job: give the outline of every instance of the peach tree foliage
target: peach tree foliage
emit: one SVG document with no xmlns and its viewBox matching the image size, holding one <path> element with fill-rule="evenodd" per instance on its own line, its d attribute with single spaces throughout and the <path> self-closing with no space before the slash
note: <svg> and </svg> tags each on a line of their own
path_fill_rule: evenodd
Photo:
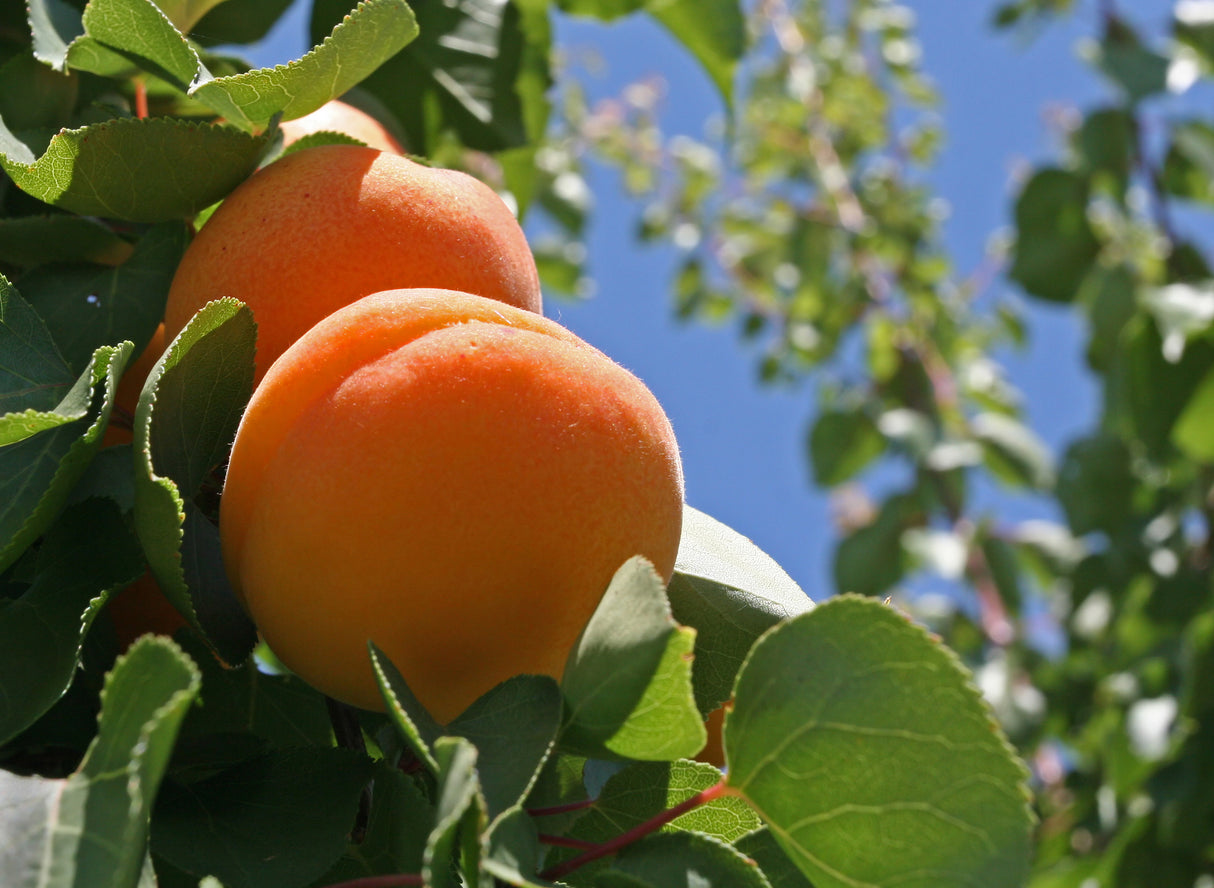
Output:
<svg viewBox="0 0 1214 888">
<path fill-rule="evenodd" d="M 1214 130 L 1207 110 L 1214 64 L 1214 3 L 1030 0 L 990 4 L 991 28 L 1015 39 L 989 65 L 1031 65 L 1016 49 L 1063 16 L 1079 16 L 1088 38 L 1080 48 L 1103 97 L 1056 117 L 1056 157 L 1020 171 L 1010 185 L 1007 226 L 977 269 L 959 269 L 944 245 L 936 195 L 926 183 L 942 138 L 933 86 L 922 73 L 912 4 L 776 0 L 755 6 L 739 87 L 718 136 L 667 138 L 660 129 L 661 93 L 652 83 L 591 106 L 573 83 L 562 86 L 563 127 L 554 138 L 556 165 L 575 172 L 589 158 L 615 168 L 640 203 L 638 239 L 673 245 L 681 258 L 671 286 L 674 309 L 688 320 L 735 325 L 745 346 L 757 352 L 759 377 L 772 384 L 813 383 L 804 448 L 814 481 L 835 497 L 834 591 L 893 597 L 927 621 L 978 674 L 1018 752 L 1032 765 L 1037 825 L 1031 886 L 1205 886 L 1214 876 L 1214 728 L 1212 556 L 1214 541 L 1214 276 L 1210 265 Z M 1052 453 L 998 359 L 1031 338 L 1043 310 L 1068 311 L 1083 333 L 1083 360 L 1097 388 L 1096 422 Z M 1000 507 L 1016 498 L 1047 519 L 1013 520 Z M 570 205 L 560 237 L 575 244 L 582 221 Z M 952 599 L 947 608 L 915 591 L 944 586 Z M 594 269 L 567 266 L 570 283 Z"/>
<path fill-rule="evenodd" d="M 341 95 L 381 116 L 417 154 L 477 171 L 576 238 L 579 217 L 540 158 L 566 157 L 578 110 L 553 62 L 552 25 L 561 16 L 651 16 L 688 49 L 738 120 L 735 170 L 807 186 L 805 207 L 768 205 L 787 226 L 757 226 L 763 193 L 732 211 L 705 203 L 714 168 L 687 164 L 647 229 L 657 238 L 682 214 L 702 225 L 765 232 L 738 296 L 744 264 L 693 254 L 676 287 L 682 312 L 742 310 L 749 330 L 778 329 L 768 367 L 780 374 L 826 358 L 850 324 L 868 332 L 873 380 L 834 391 L 816 424 L 810 450 L 820 482 L 840 484 L 886 450 L 909 454 L 918 480 L 848 538 L 844 588 L 878 594 L 901 575 L 904 531 L 939 511 L 966 535 L 988 618 L 967 634 L 961 615 L 949 634 L 973 664 L 988 644 L 1018 657 L 1016 566 L 1036 554 L 1041 577 L 1079 569 L 990 524 L 966 525 L 965 461 L 938 459 L 955 426 L 1011 478 L 1045 486 L 1042 458 L 998 391 L 988 393 L 984 424 L 969 413 L 971 391 L 943 404 L 935 385 L 1003 334 L 943 285 L 949 270 L 935 250 L 926 196 L 864 161 L 885 150 L 886 133 L 855 109 L 923 93 L 911 66 L 848 71 L 835 85 L 780 70 L 791 63 L 842 71 L 848 39 L 831 45 L 777 3 L 762 7 L 778 39 L 747 43 L 749 24 L 737 0 L 418 0 L 317 0 L 310 8 L 313 49 L 286 65 L 254 70 L 240 58 L 286 12 L 283 0 L 32 0 L 0 10 L 0 642 L 0 882 L 6 886 L 298 888 L 347 885 L 675 886 L 1022 885 L 1029 876 L 1032 822 L 1025 771 L 957 653 L 881 599 L 844 594 L 815 605 L 778 565 L 733 530 L 688 506 L 675 578 L 665 587 L 642 560 L 622 564 L 559 677 L 519 676 L 494 688 L 448 725 L 435 723 L 390 661 L 369 645 L 386 712 L 357 712 L 334 703 L 281 669 L 227 586 L 215 526 L 227 451 L 252 384 L 256 327 L 246 306 L 227 298 L 203 308 L 151 370 L 132 416 L 114 405 L 121 376 L 154 334 L 172 275 L 193 232 L 236 185 L 282 150 L 277 126 Z M 1094 521 L 1140 525 L 1152 496 L 1199 479 L 1140 472 L 1134 437 L 1113 427 L 1076 454 L 1071 503 Z M 173 637 L 147 636 L 120 653 L 108 602 L 148 569 L 188 624 Z M 1122 452 L 1135 485 L 1113 514 L 1095 501 L 1113 490 L 1086 475 Z M 858 40 L 910 37 L 885 5 L 857 4 Z M 724 770 L 691 760 L 706 742 L 702 719 L 727 701 Z M 1114 280 L 1143 290 L 1166 273 L 1129 251 Z M 1176 372 L 1149 347 L 1170 340 L 1127 309 L 1144 343 L 1137 356 L 1156 373 Z M 1178 406 L 1183 445 L 1160 431 L 1159 452 L 1185 458 L 1205 440 Z M 1200 182 L 1201 151 L 1179 155 L 1168 181 Z M 769 128 L 809 122 L 809 139 L 768 144 Z M 1201 658 L 1207 633 L 1189 629 L 1175 655 Z M 819 113 L 772 116 L 788 100 L 820 102 Z M 796 312 L 787 261 L 812 291 Z M 540 257 L 552 287 L 569 280 L 569 267 Z M 797 258 L 763 256 L 796 230 Z M 895 436 L 885 416 L 898 409 L 916 435 Z M 1092 230 L 1088 261 L 1095 268 L 1108 234 Z M 1046 738 L 1043 726 L 1010 724 L 1020 739 Z M 1083 185 L 1096 176 L 1083 165 L 1057 173 Z M 107 430 L 124 430 L 131 443 L 103 445 Z M 780 84 L 809 83 L 808 92 L 786 96 Z"/>
</svg>

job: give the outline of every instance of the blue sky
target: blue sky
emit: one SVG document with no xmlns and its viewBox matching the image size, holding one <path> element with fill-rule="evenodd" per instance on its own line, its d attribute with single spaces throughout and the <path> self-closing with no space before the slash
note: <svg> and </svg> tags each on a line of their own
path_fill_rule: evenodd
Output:
<svg viewBox="0 0 1214 888">
<path fill-rule="evenodd" d="M 829 589 L 832 542 L 827 499 L 810 485 L 804 442 L 812 407 L 812 383 L 795 390 L 762 388 L 755 383 L 755 356 L 742 347 L 733 329 L 675 323 L 668 291 L 676 257 L 672 250 L 637 246 L 633 238 L 639 206 L 624 197 L 613 174 L 598 169 L 591 177 L 596 207 L 588 245 L 597 288 L 594 298 L 577 304 L 549 299 L 545 310 L 645 380 L 666 407 L 681 442 L 689 502 L 744 533 L 772 555 L 815 598 Z M 946 146 L 930 179 L 953 209 L 945 229 L 947 244 L 962 274 L 980 262 L 988 237 L 1009 224 L 1016 171 L 1058 155 L 1045 120 L 1049 108 L 1068 105 L 1084 108 L 1111 98 L 1108 87 L 1077 58 L 1076 41 L 1094 30 L 1094 0 L 1078 3 L 1076 16 L 1043 30 L 1033 42 L 994 32 L 988 23 L 996 3 L 985 0 L 912 0 L 907 4 L 917 14 L 925 67 L 942 96 Z M 666 131 L 700 135 L 707 119 L 722 112 L 718 95 L 691 58 L 657 26 L 641 15 L 610 25 L 562 20 L 556 32 L 561 45 L 595 50 L 607 64 L 608 75 L 588 84 L 592 95 L 611 95 L 632 80 L 660 73 L 669 83 L 663 122 Z M 1024 397 L 1030 422 L 1056 451 L 1092 425 L 1097 414 L 1096 391 L 1082 361 L 1082 330 L 1070 310 L 1029 305 L 1031 344 L 1026 351 L 1001 356 Z M 296 9 L 267 42 L 257 62 L 282 62 L 302 52 L 306 22 Z M 1171 5 L 1163 0 L 1133 0 L 1134 16 L 1159 35 Z M 995 496 L 992 503 L 1023 516 L 1043 505 Z M 1001 281 L 997 292 L 1012 292 Z"/>
</svg>

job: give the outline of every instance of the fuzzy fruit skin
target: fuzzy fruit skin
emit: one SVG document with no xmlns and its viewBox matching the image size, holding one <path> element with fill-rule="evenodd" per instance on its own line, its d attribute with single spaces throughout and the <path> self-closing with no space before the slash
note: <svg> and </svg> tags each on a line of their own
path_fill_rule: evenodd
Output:
<svg viewBox="0 0 1214 888">
<path fill-rule="evenodd" d="M 672 574 L 681 531 L 683 482 L 675 436 L 659 403 L 638 379 L 554 321 L 479 297 L 437 289 L 376 293 L 331 315 L 302 337 L 272 367 L 250 402 L 237 432 L 221 506 L 220 533 L 228 575 L 266 641 L 286 665 L 323 692 L 360 708 L 384 709 L 366 654 L 368 638 L 383 649 L 436 720 L 448 722 L 488 689 L 517 673 L 560 675 L 569 651 L 618 567 L 635 554 L 645 555 L 666 581 Z"/>
<path fill-rule="evenodd" d="M 495 192 L 474 178 L 455 171 L 429 168 L 399 156 L 360 146 L 330 145 L 296 151 L 258 171 L 230 194 L 187 249 L 172 282 L 165 313 L 166 342 L 171 342 L 205 303 L 228 295 L 248 304 L 258 325 L 255 383 L 287 347 L 326 315 L 368 294 L 397 287 L 445 287 L 470 292 L 536 312 L 542 308 L 537 269 L 524 234 L 507 206 Z"/>
<path fill-rule="evenodd" d="M 398 154 L 404 153 L 402 146 L 378 120 L 360 109 L 334 98 L 309 114 L 281 123 L 284 147 L 304 137 L 317 132 L 334 132 L 346 134 L 365 143 L 370 147 Z"/>
</svg>

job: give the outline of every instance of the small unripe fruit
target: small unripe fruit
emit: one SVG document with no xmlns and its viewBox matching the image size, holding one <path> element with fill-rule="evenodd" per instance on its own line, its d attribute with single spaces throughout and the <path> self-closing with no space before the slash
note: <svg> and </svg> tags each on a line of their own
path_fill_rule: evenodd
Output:
<svg viewBox="0 0 1214 888">
<path fill-rule="evenodd" d="M 402 290 L 375 294 L 334 313 L 300 338 L 271 368 L 246 409 L 233 448 L 219 519 L 223 551 L 230 578 L 265 639 L 286 665 L 323 692 L 360 708 L 383 709 L 367 654 L 368 639 L 385 651 L 425 706 L 441 721 L 447 722 L 494 685 L 518 673 L 560 675 L 568 653 L 619 566 L 633 555 L 645 555 L 666 581 L 672 574 L 682 526 L 682 475 L 675 437 L 660 404 L 638 379 L 558 324 L 533 313 L 468 294 L 437 290 Z"/>
<path fill-rule="evenodd" d="M 300 150 L 258 171 L 229 195 L 189 245 L 172 282 L 165 313 L 166 341 L 171 342 L 204 304 L 222 297 L 235 297 L 249 306 L 258 325 L 255 381 L 291 343 L 328 314 L 366 295 L 395 287 L 445 287 L 473 293 L 539 313 L 542 306 L 537 270 L 523 232 L 504 200 L 481 182 L 460 172 L 430 168 L 393 154 L 359 146 L 331 145 Z"/>
</svg>

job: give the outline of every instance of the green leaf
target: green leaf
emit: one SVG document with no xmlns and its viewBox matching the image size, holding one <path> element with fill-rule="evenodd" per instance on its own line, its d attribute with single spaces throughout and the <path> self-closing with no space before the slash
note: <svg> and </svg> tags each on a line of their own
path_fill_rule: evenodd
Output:
<svg viewBox="0 0 1214 888">
<path fill-rule="evenodd" d="M 1107 176 L 1113 184 L 1115 194 L 1119 197 L 1125 193 L 1137 151 L 1137 127 L 1135 119 L 1124 108 L 1106 108 L 1087 113 L 1076 137 L 1076 146 L 1085 168 L 1090 174 Z"/>
<path fill-rule="evenodd" d="M 195 24 L 206 15 L 215 7 L 225 2 L 225 0 L 158 0 L 157 4 L 178 31 L 188 34 Z M 236 6 L 242 5 L 236 2 Z"/>
<path fill-rule="evenodd" d="M 66 780 L 20 777 L 0 770 L 0 834 L 21 837 L 0 849 L 0 882 L 13 888 L 127 888 L 135 884 L 144 865 L 149 813 L 172 750 L 179 723 L 199 692 L 199 678 L 192 664 L 169 639 L 148 637 L 137 642 L 116 664 L 106 681 L 97 736 L 77 773 Z"/>
<path fill-rule="evenodd" d="M 238 734 L 250 734 L 261 742 L 248 748 L 262 752 L 266 746 L 280 750 L 294 747 L 331 745 L 332 726 L 321 695 L 297 677 L 287 674 L 268 674 L 258 669 L 256 663 L 248 662 L 236 669 L 224 668 L 194 636 L 185 635 L 180 643 L 200 666 L 206 691 L 206 706 L 190 714 L 182 728 L 182 745 L 188 744 L 199 757 L 205 756 L 213 738 L 219 738 L 218 743 L 228 743 Z M 195 760 L 183 753 L 179 765 L 185 767 Z"/>
<path fill-rule="evenodd" d="M 1103 40 L 1092 47 L 1090 61 L 1116 85 L 1122 90 L 1131 103 L 1135 103 L 1149 96 L 1166 90 L 1168 70 L 1170 62 L 1167 57 L 1144 47 L 1133 30 L 1119 19 L 1112 18 L 1107 21 L 1107 28 Z"/>
<path fill-rule="evenodd" d="M 22 268 L 28 268 L 52 262 L 77 261 L 113 265 L 119 264 L 128 258 L 132 251 L 131 245 L 98 219 L 64 214 L 25 216 L 0 219 L 0 261 Z"/>
<path fill-rule="evenodd" d="M 644 8 L 693 54 L 716 86 L 727 106 L 732 104 L 734 74 L 746 48 L 746 22 L 740 3 L 736 0 L 646 0 Z"/>
<path fill-rule="evenodd" d="M 1210 372 L 1197 387 L 1173 428 L 1172 433 L 1172 440 L 1189 458 L 1201 463 L 1214 463 L 1214 372 Z"/>
<path fill-rule="evenodd" d="M 0 83 L 5 87 L 0 92 L 0 117 L 8 129 L 22 135 L 24 139 L 44 147 L 56 130 L 68 125 L 79 95 L 79 78 L 74 74 L 57 72 L 40 62 L 28 50 L 16 54 L 0 67 Z"/>
<path fill-rule="evenodd" d="M 188 123 L 168 118 L 118 119 L 57 133 L 39 158 L 0 123 L 0 164 L 19 188 L 43 202 L 80 214 L 143 222 L 158 222 L 189 217 L 221 199 L 254 171 L 272 133 L 255 137 L 226 126 Z M 190 176 L 181 176 L 183 168 L 191 170 Z"/>
<path fill-rule="evenodd" d="M 1162 176 L 1162 186 L 1167 193 L 1191 200 L 1214 204 L 1214 127 L 1202 120 L 1185 120 L 1171 127 L 1171 141 L 1164 160 Z"/>
<path fill-rule="evenodd" d="M 220 557 L 217 530 L 192 502 L 213 468 L 225 460 L 241 414 L 252 390 L 255 326 L 248 308 L 228 297 L 206 305 L 170 345 L 148 375 L 136 412 L 134 434 L 136 453 L 135 524 L 151 569 L 165 595 L 190 621 L 226 663 L 239 663 L 249 655 L 256 641 L 255 630 L 227 582 Z"/>
<path fill-rule="evenodd" d="M 456 854 L 457 842 L 461 828 L 474 839 L 478 839 L 483 828 L 483 800 L 480 795 L 476 769 L 477 749 L 464 738 L 442 737 L 435 742 L 434 753 L 438 768 L 439 787 L 435 807 L 435 824 L 427 840 L 422 872 L 426 885 L 435 888 L 457 888 L 462 884 L 455 875 L 452 864 Z"/>
<path fill-rule="evenodd" d="M 845 410 L 829 409 L 822 411 L 814 421 L 809 438 L 809 452 L 815 483 L 824 487 L 836 486 L 856 476 L 885 450 L 885 439 L 870 416 L 862 410 Z"/>
<path fill-rule="evenodd" d="M 373 642 L 369 642 L 370 657 L 376 680 L 386 704 L 388 716 L 412 752 L 431 774 L 437 776 L 438 766 L 433 750 L 436 742 L 443 734 L 443 727 L 432 718 L 415 696 L 398 670 L 385 654 L 376 647 Z"/>
<path fill-rule="evenodd" d="M 754 861 L 729 845 L 711 837 L 692 833 L 664 833 L 647 837 L 624 848 L 615 858 L 610 869 L 600 873 L 595 883 L 596 888 L 627 888 L 638 885 L 646 885 L 655 888 L 771 888 L 771 884 Z"/>
<path fill-rule="evenodd" d="M 68 47 L 66 60 L 69 67 L 90 71 L 105 76 L 113 72 L 105 62 L 99 67 L 92 64 L 97 49 L 91 44 L 99 43 L 182 90 L 188 90 L 198 73 L 200 64 L 197 54 L 158 5 L 150 0 L 89 0 L 81 19 L 85 35 L 76 38 Z"/>
<path fill-rule="evenodd" d="M 417 4 L 418 38 L 363 81 L 360 86 L 379 98 L 401 123 L 409 149 L 422 155 L 431 154 L 442 131 L 453 129 L 466 147 L 491 151 L 520 146 L 541 133 L 528 118 L 547 116 L 544 88 L 519 91 L 519 77 L 528 74 L 528 39 L 548 40 L 534 28 L 523 31 L 519 5 L 502 0 L 453 0 L 449 3 Z M 341 0 L 319 0 L 313 7 L 312 32 L 314 40 L 341 9 Z M 546 49 L 543 45 L 545 70 L 538 75 L 546 80 Z M 411 84 L 408 90 L 399 88 L 401 83 Z"/>
<path fill-rule="evenodd" d="M 887 591 L 901 579 L 907 567 L 907 560 L 902 544 L 903 532 L 923 522 L 921 509 L 914 495 L 901 494 L 890 497 L 872 522 L 855 530 L 836 546 L 833 566 L 836 589 L 840 592 L 854 592 L 865 595 L 879 595 Z"/>
<path fill-rule="evenodd" d="M 21 279 L 22 294 L 46 322 L 60 351 L 74 371 L 80 372 L 97 347 L 128 340 L 134 343 L 133 356 L 142 353 L 164 315 L 164 306 L 174 273 L 188 243 L 189 233 L 183 222 L 169 222 L 152 228 L 139 240 L 131 257 L 117 268 L 79 264 L 44 266 L 29 273 Z"/>
<path fill-rule="evenodd" d="M 1089 186 L 1087 179 L 1075 173 L 1049 168 L 1037 171 L 1027 182 L 1016 200 L 1015 209 L 1016 239 L 1010 276 L 1030 294 L 1050 301 L 1071 303 L 1099 253 L 1100 245 L 1087 217 Z"/>
<path fill-rule="evenodd" d="M 1105 434 L 1101 434 L 1076 441 L 1067 448 L 1059 474 L 1056 494 L 1066 513 L 1071 530 L 1078 536 L 1098 530 L 1114 533 L 1129 518 L 1135 484 L 1129 448 L 1121 439 Z"/>
<path fill-rule="evenodd" d="M 705 730 L 693 698 L 691 679 L 691 654 L 696 632 L 674 623 L 661 580 L 646 560 L 635 556 L 617 571 L 602 599 L 569 656 L 562 681 L 567 709 L 560 743 L 563 750 L 596 757 L 662 760 L 693 755 L 705 745 Z"/>
<path fill-rule="evenodd" d="M 252 44 L 261 41 L 292 4 L 292 0 L 225 0 L 212 9 L 197 23 L 191 38 L 201 44 L 211 46 L 221 46 L 227 44 Z"/>
<path fill-rule="evenodd" d="M 61 356 L 43 319 L 4 277 L 0 274 L 0 410 L 7 414 L 23 411 L 49 411 L 59 405 L 77 383 L 76 377 Z M 72 413 L 81 415 L 79 406 L 73 406 Z M 16 440 L 10 436 L 4 436 L 0 441 Z"/>
<path fill-rule="evenodd" d="M 987 465 L 995 476 L 1014 484 L 1041 490 L 1050 488 L 1054 481 L 1054 469 L 1051 455 L 1045 443 L 1029 428 L 1019 421 L 1000 413 L 985 412 L 977 415 L 971 420 L 971 429 L 976 439 L 985 447 Z"/>
<path fill-rule="evenodd" d="M 809 881 L 790 859 L 768 828 L 764 827 L 748 834 L 733 843 L 739 851 L 755 861 L 774 888 L 812 888 Z"/>
<path fill-rule="evenodd" d="M 1023 766 L 1016 758 L 956 657 L 919 627 L 879 601 L 841 595 L 770 631 L 755 647 L 738 678 L 734 707 L 726 717 L 724 735 L 730 788 L 754 805 L 788 855 L 817 887 L 896 884 L 908 888 L 982 885 L 991 888 L 1022 886 L 1029 872 L 1031 820 Z"/>
<path fill-rule="evenodd" d="M 22 596 L 0 603 L 0 637 L 6 640 L 0 647 L 0 744 L 6 741 L 38 719 L 66 692 L 76 672 L 85 634 L 99 607 L 91 602 L 135 580 L 144 570 L 142 555 L 115 502 L 93 498 L 67 509 L 47 533 L 37 557 L 37 572 Z"/>
<path fill-rule="evenodd" d="M 234 123 L 251 128 L 264 126 L 278 112 L 289 120 L 305 115 L 357 85 L 411 42 L 418 35 L 418 24 L 405 0 L 362 0 L 322 42 L 301 58 L 283 66 L 262 69 L 207 80 L 192 90 L 191 96 Z"/>
<path fill-rule="evenodd" d="M 685 505 L 682 536 L 674 575 L 667 590 L 674 620 L 697 630 L 693 667 L 693 683 L 697 707 L 705 716 L 730 697 L 736 673 L 755 640 L 775 623 L 808 610 L 814 603 L 772 558 L 739 533 L 699 511 Z"/>
<path fill-rule="evenodd" d="M 77 382 L 52 411 L 29 410 L 0 417 L 0 539 L 0 572 L 9 566 L 53 522 L 99 448 L 120 377 L 130 353 L 130 342 L 116 347 L 99 347 Z M 17 299 L 9 299 L 6 307 L 14 307 Z M 7 337 L 0 337 L 1 351 Z"/>
<path fill-rule="evenodd" d="M 175 866 L 197 876 L 215 874 L 227 888 L 251 888 L 305 886 L 327 871 L 344 852 L 362 791 L 375 769 L 367 757 L 343 748 L 312 748 L 289 749 L 255 758 L 185 787 L 171 780 L 163 785 L 152 822 L 152 850 Z"/>
<path fill-rule="evenodd" d="M 478 770 L 489 819 L 495 818 L 524 799 L 533 785 L 553 745 L 561 722 L 562 698 L 558 684 L 550 676 L 518 676 L 504 682 L 485 694 L 448 726 L 448 733 L 468 739 L 478 750 Z"/>
<path fill-rule="evenodd" d="M 501 883 L 522 888 L 541 888 L 552 883 L 539 880 L 533 874 L 541 854 L 537 828 L 534 821 L 520 805 L 510 809 L 496 819 L 487 834 L 482 865 L 486 873 Z"/>
<path fill-rule="evenodd" d="M 630 765 L 608 779 L 594 805 L 564 835 L 579 842 L 599 844 L 609 841 L 721 782 L 721 771 L 710 765 L 684 760 L 669 762 L 636 763 Z M 698 805 L 662 827 L 663 832 L 694 831 L 729 843 L 758 828 L 762 824 L 757 814 L 740 798 L 726 796 Z M 577 885 L 593 884 L 597 874 L 607 867 L 605 860 L 589 863 L 562 877 L 562 881 Z M 553 848 L 545 865 L 552 866 L 573 858 L 580 852 L 576 849 Z"/>
<path fill-rule="evenodd" d="M 1110 412 L 1120 419 L 1125 432 L 1136 436 L 1156 459 L 1166 458 L 1171 452 L 1173 427 L 1199 385 L 1214 366 L 1214 343 L 1205 337 L 1189 340 L 1178 360 L 1169 360 L 1165 354 L 1165 341 L 1151 318 L 1140 315 L 1125 325 L 1115 357 L 1116 363 L 1109 387 Z"/>
<path fill-rule="evenodd" d="M 1080 301 L 1084 304 L 1091 329 L 1087 351 L 1087 359 L 1090 366 L 1099 372 L 1107 372 L 1115 364 L 1122 330 L 1137 312 L 1139 280 L 1135 272 L 1124 263 L 1107 268 L 1098 265 L 1085 281 L 1080 293 Z"/>
<path fill-rule="evenodd" d="M 315 884 L 326 886 L 347 881 L 390 873 L 418 873 L 422 869 L 426 838 L 434 825 L 434 810 L 412 779 L 397 768 L 381 762 L 375 770 L 372 799 L 365 837 L 357 846 L 350 846 L 345 856 Z"/>
</svg>

